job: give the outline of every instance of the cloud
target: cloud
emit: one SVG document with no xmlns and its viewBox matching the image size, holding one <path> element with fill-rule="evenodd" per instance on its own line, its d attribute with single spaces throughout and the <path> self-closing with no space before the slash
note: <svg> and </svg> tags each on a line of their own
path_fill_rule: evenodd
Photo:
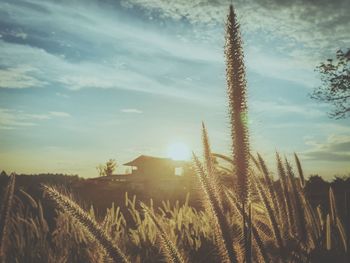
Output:
<svg viewBox="0 0 350 263">
<path fill-rule="evenodd" d="M 170 31 L 164 32 L 151 26 L 140 26 L 137 18 L 122 15 L 120 10 L 113 9 L 109 10 L 91 1 L 89 6 L 77 1 L 70 3 L 66 2 L 59 4 L 48 1 L 33 1 L 34 5 L 21 5 L 10 2 L 1 6 L 7 15 L 2 17 L 0 12 L 0 21 L 10 25 L 15 28 L 22 28 L 28 35 L 24 42 L 4 37 L 0 40 L 0 67 L 6 70 L 17 67 L 22 64 L 29 65 L 38 71 L 19 72 L 16 76 L 23 78 L 27 74 L 31 79 L 23 79 L 20 84 L 12 85 L 12 87 L 27 86 L 34 87 L 34 79 L 49 86 L 62 87 L 73 90 L 78 90 L 86 88 L 108 88 L 138 91 L 177 97 L 192 100 L 205 100 L 204 96 L 199 95 L 196 91 L 197 87 L 209 88 L 215 80 L 215 74 L 206 74 L 223 64 L 221 48 L 213 48 L 201 43 L 194 43 L 190 41 L 180 40 Z M 189 76 L 202 80 L 200 85 L 195 81 L 183 81 Z M 43 24 L 50 25 L 42 28 Z"/>
<path fill-rule="evenodd" d="M 52 111 L 48 113 L 50 114 L 48 115 L 55 117 L 63 117 L 63 118 L 67 117 L 71 117 L 71 115 L 69 113 L 65 112 Z"/>
<path fill-rule="evenodd" d="M 122 2 L 124 6 L 136 6 L 144 8 L 138 11 L 146 13 L 156 11 L 168 19 L 178 12 L 180 16 L 197 23 L 208 23 L 207 19 L 222 23 L 213 31 L 197 24 L 192 27 L 184 25 L 183 19 L 177 22 L 176 26 L 160 28 L 143 23 L 141 28 L 139 20 L 131 15 L 121 15 L 121 8 L 106 10 L 106 6 L 90 0 L 88 5 L 82 5 L 81 0 L 70 3 L 63 1 L 60 5 L 49 1 L 34 1 L 35 5 L 18 5 L 9 3 L 3 7 L 12 15 L 7 16 L 7 22 L 27 33 L 26 44 L 6 39 L 0 40 L 0 49 L 5 52 L 0 53 L 1 68 L 12 68 L 22 64 L 29 64 L 40 71 L 27 72 L 28 77 L 40 82 L 75 90 L 87 88 L 110 88 L 145 92 L 170 96 L 202 102 L 207 102 L 217 95 L 212 88 L 220 83 L 224 85 L 223 77 L 224 71 L 222 24 L 226 15 L 229 2 L 203 0 L 187 1 L 151 1 L 131 0 Z M 315 75 L 304 52 L 297 51 L 295 41 L 288 41 L 281 43 L 270 34 L 248 27 L 257 34 L 247 34 L 247 63 L 248 69 L 261 75 L 294 82 L 310 87 L 315 87 Z M 237 5 L 241 11 L 254 9 L 254 15 L 246 17 L 253 19 L 261 12 L 255 1 L 244 2 L 238 0 Z M 266 51 L 266 46 L 273 47 L 274 52 L 280 45 L 287 48 L 287 51 L 283 49 L 273 55 Z M 195 37 L 209 33 L 209 43 Z M 256 40 L 256 36 L 268 39 L 267 44 Z M 246 16 L 242 16 L 244 28 L 247 24 L 244 20 Z M 41 24 L 49 24 L 49 27 L 42 27 Z M 26 78 L 20 83 L 25 86 Z M 28 87 L 35 84 L 28 81 Z M 273 22 L 273 26 L 282 24 Z M 264 13 L 263 17 L 270 17 Z"/>
<path fill-rule="evenodd" d="M 123 8 L 109 8 L 100 2 L 90 0 L 88 6 L 81 1 L 64 1 L 58 4 L 51 1 L 30 1 L 30 6 L 9 2 L 2 5 L 4 15 L 1 21 L 11 25 L 12 29 L 1 29 L 0 49 L 4 51 L 0 55 L 1 67 L 8 71 L 22 64 L 30 64 L 35 71 L 19 73 L 8 81 L 13 87 L 42 85 L 46 83 L 56 84 L 74 90 L 86 88 L 113 88 L 139 91 L 200 100 L 205 93 L 198 94 L 198 87 L 209 88 L 217 84 L 219 77 L 212 77 L 224 72 L 222 44 L 223 40 L 222 29 L 230 1 L 206 0 L 187 1 L 183 0 L 156 0 L 152 1 L 140 0 L 121 0 L 123 7 L 142 7 L 136 10 L 145 16 L 178 19 L 176 26 L 151 26 L 139 21 L 132 8 L 129 15 Z M 247 49 L 247 65 L 249 69 L 264 76 L 292 81 L 310 87 L 316 86 L 313 71 L 316 61 L 320 61 L 319 49 L 331 53 L 328 44 L 340 47 L 348 43 L 346 39 L 348 20 L 342 8 L 348 6 L 347 1 L 337 0 L 335 4 L 322 0 L 323 5 L 317 5 L 305 0 L 292 4 L 287 1 L 248 1 L 236 0 L 235 4 L 239 12 Z M 7 38 L 9 32 L 26 33 L 25 39 L 18 40 Z M 190 76 L 201 81 L 183 81 Z M 213 22 L 215 27 L 202 26 Z M 186 20 L 195 25 L 186 26 Z M 332 26 L 331 30 L 326 30 L 325 25 Z M 276 52 L 272 56 L 267 50 Z M 323 35 L 315 37 L 314 33 Z M 42 28 L 42 24 L 50 25 Z M 284 36 L 279 39 L 276 35 Z M 325 31 L 331 33 L 324 35 Z M 206 40 L 201 39 L 205 35 Z"/>
<path fill-rule="evenodd" d="M 71 114 L 64 112 L 57 112 L 55 111 L 49 112 L 45 114 L 40 114 L 26 113 L 20 110 L 8 109 L 4 108 L 0 108 L 0 129 L 5 130 L 10 130 L 14 129 L 19 128 L 29 127 L 38 125 L 38 121 L 49 120 L 54 118 L 69 117 L 70 115 Z"/>
<path fill-rule="evenodd" d="M 144 112 L 140 110 L 135 108 L 129 108 L 125 109 L 122 109 L 121 112 L 126 113 L 133 113 L 140 114 Z"/>
<path fill-rule="evenodd" d="M 258 113 L 273 114 L 273 116 L 277 116 L 286 115 L 290 116 L 293 115 L 297 115 L 302 116 L 308 118 L 314 118 L 324 116 L 324 112 L 318 109 L 313 106 L 301 104 L 294 104 L 282 99 L 278 99 L 280 100 L 270 101 L 253 100 L 249 103 L 253 113 Z"/>
<path fill-rule="evenodd" d="M 318 56 L 323 53 L 332 54 L 335 49 L 348 47 L 350 43 L 348 29 L 350 26 L 350 17 L 347 12 L 350 8 L 350 1 L 346 0 L 326 0 L 316 1 L 302 0 L 296 1 L 282 0 L 235 0 L 234 4 L 237 10 L 244 33 L 257 33 L 265 36 L 265 40 L 277 43 L 275 36 L 277 34 L 284 37 L 286 41 L 282 46 L 284 45 L 283 51 L 293 55 L 294 50 L 301 46 L 310 49 Z M 191 1 L 183 0 L 157 0 L 153 1 L 143 0 L 123 0 L 124 5 L 128 7 L 140 7 L 146 10 L 152 14 L 157 14 L 161 17 L 177 20 L 183 19 L 195 24 L 222 24 L 225 20 L 228 10 L 228 6 L 232 1 L 204 0 L 195 0 Z"/>
<path fill-rule="evenodd" d="M 350 136 L 342 135 L 344 136 L 336 135 L 332 135 L 327 138 L 327 141 L 322 143 L 313 141 L 306 141 L 307 144 L 313 147 L 313 149 L 304 152 L 303 154 L 308 160 L 323 161 L 350 162 Z"/>
<path fill-rule="evenodd" d="M 28 65 L 20 65 L 19 66 L 11 67 L 13 68 L 0 69 L 0 88 L 24 88 L 39 87 L 43 86 L 46 82 L 41 81 L 32 75 L 33 71 L 34 73 L 39 71 L 38 69 Z"/>
<path fill-rule="evenodd" d="M 246 62 L 247 68 L 258 74 L 265 77 L 269 77 L 274 79 L 278 79 L 285 80 L 299 84 L 309 88 L 315 87 L 315 84 L 319 82 L 312 66 L 311 68 L 309 62 L 305 61 L 305 59 L 297 59 L 288 55 L 281 55 L 277 53 L 273 54 L 268 54 L 262 47 L 256 46 L 249 46 L 246 50 Z"/>
<path fill-rule="evenodd" d="M 0 108 L 0 129 L 13 129 L 16 127 L 20 127 L 35 126 L 35 123 L 29 121 L 33 118 L 28 118 L 28 116 L 22 114 L 22 112 L 15 111 L 13 110 Z"/>
<path fill-rule="evenodd" d="M 27 39 L 27 36 L 29 36 L 25 33 L 21 31 L 17 32 L 13 31 L 9 31 L 11 32 L 8 32 L 8 35 L 12 36 L 16 38 L 21 38 L 23 40 Z"/>
<path fill-rule="evenodd" d="M 70 98 L 70 96 L 66 94 L 58 92 L 56 92 L 55 95 L 60 97 L 68 99 L 66 98 Z"/>
</svg>

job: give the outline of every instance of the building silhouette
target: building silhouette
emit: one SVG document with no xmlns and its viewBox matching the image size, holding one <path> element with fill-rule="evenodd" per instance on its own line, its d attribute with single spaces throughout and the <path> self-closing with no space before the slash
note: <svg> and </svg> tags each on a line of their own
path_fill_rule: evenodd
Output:
<svg viewBox="0 0 350 263">
<path fill-rule="evenodd" d="M 190 162 L 173 160 L 169 158 L 164 158 L 144 155 L 140 155 L 140 156 L 133 160 L 122 165 L 131 167 L 131 173 L 123 174 L 116 174 L 94 178 L 90 179 L 92 180 L 110 182 L 132 182 L 136 183 L 145 182 L 151 182 L 155 184 L 163 183 L 174 180 L 184 179 L 184 177 L 188 177 L 191 171 L 189 163 Z"/>
</svg>

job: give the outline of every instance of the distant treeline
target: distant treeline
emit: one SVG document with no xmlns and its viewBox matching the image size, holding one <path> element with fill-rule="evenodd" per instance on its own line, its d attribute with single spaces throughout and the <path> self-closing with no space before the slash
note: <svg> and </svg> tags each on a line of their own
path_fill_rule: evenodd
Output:
<svg viewBox="0 0 350 263">
<path fill-rule="evenodd" d="M 171 190 L 167 189 L 163 189 L 155 182 L 145 182 L 143 186 L 135 188 L 133 183 L 126 182 L 116 183 L 117 182 L 93 181 L 88 179 L 82 178 L 77 175 L 53 174 L 34 174 L 28 175 L 22 174 L 16 175 L 16 191 L 23 190 L 28 193 L 37 200 L 41 200 L 43 196 L 42 184 L 51 185 L 57 187 L 65 192 L 70 193 L 83 207 L 88 208 L 92 205 L 98 214 L 104 214 L 106 209 L 110 207 L 113 202 L 118 206 L 124 205 L 126 191 L 131 199 L 135 195 L 138 200 L 148 201 L 152 198 L 156 205 L 161 205 L 162 201 L 170 200 L 172 203 L 178 201 L 182 204 L 185 200 L 188 189 L 185 189 L 179 180 L 171 185 Z M 4 171 L 0 175 L 0 204 L 3 196 L 3 189 L 9 177 Z M 192 198 L 191 204 L 199 203 Z"/>
<path fill-rule="evenodd" d="M 337 203 L 338 208 L 340 213 L 343 217 L 348 212 L 350 201 L 350 174 L 345 176 L 334 176 L 331 181 L 325 181 L 321 176 L 317 175 L 311 175 L 308 179 L 305 186 L 305 192 L 308 197 L 310 202 L 313 207 L 321 206 L 324 211 L 328 211 L 328 204 L 329 206 L 328 197 L 328 192 L 330 187 L 332 187 Z"/>
<path fill-rule="evenodd" d="M 32 174 L 28 175 L 24 174 L 20 174 L 16 175 L 16 189 L 22 189 L 31 194 L 34 198 L 39 199 L 42 197 L 41 184 L 59 185 L 64 187 L 70 189 L 73 183 L 83 180 L 76 175 L 53 174 L 49 173 L 45 174 L 44 173 L 40 174 Z M 2 197 L 3 186 L 4 188 L 9 177 L 4 171 L 0 173 L 0 190 L 1 192 L 0 197 L 0 201 Z"/>
<path fill-rule="evenodd" d="M 175 185 L 172 192 L 167 191 L 151 191 L 148 189 L 135 191 L 131 185 L 122 183 L 109 185 L 104 182 L 99 182 L 95 184 L 90 184 L 89 180 L 82 178 L 77 175 L 53 174 L 41 174 L 27 175 L 21 174 L 16 176 L 16 188 L 24 190 L 38 200 L 42 198 L 42 193 L 41 184 L 46 184 L 59 186 L 74 194 L 76 199 L 87 207 L 93 205 L 97 211 L 104 212 L 105 208 L 109 207 L 113 201 L 117 205 L 125 203 L 125 191 L 131 196 L 136 195 L 138 199 L 146 201 L 152 198 L 156 203 L 160 203 L 164 200 L 169 200 L 174 203 L 176 200 L 183 201 L 185 198 L 187 190 Z M 305 192 L 308 197 L 313 207 L 321 206 L 326 212 L 328 209 L 328 192 L 331 186 L 333 190 L 339 207 L 340 214 L 345 210 L 346 202 L 350 203 L 350 175 L 344 176 L 336 176 L 330 181 L 324 180 L 321 176 L 315 175 L 311 175 L 306 182 L 305 188 Z M 0 175 L 0 202 L 2 197 L 2 190 L 8 179 L 8 175 L 3 171 Z M 190 203 L 196 207 L 197 198 L 192 198 Z M 149 186 L 147 188 L 153 188 Z"/>
</svg>

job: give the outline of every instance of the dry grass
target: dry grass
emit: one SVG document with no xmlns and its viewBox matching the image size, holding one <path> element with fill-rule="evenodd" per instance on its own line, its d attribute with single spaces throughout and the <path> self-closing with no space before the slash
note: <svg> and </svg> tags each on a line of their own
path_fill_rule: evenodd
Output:
<svg viewBox="0 0 350 263">
<path fill-rule="evenodd" d="M 77 204 L 70 198 L 61 193 L 55 189 L 51 187 L 43 185 L 45 193 L 47 193 L 51 200 L 53 200 L 59 208 L 70 216 L 96 241 L 111 259 L 118 263 L 128 263 L 129 261 L 122 251 L 114 244 L 109 236 L 105 232 L 101 226 L 87 213 Z"/>
<path fill-rule="evenodd" d="M 180 207 L 178 203 L 172 205 L 168 202 L 164 202 L 162 207 L 154 208 L 152 202 L 142 209 L 137 209 L 137 199 L 126 196 L 126 203 L 135 224 L 126 221 L 119 208 L 112 206 L 101 220 L 96 221 L 93 208 L 84 212 L 69 198 L 52 189 L 48 188 L 54 195 L 59 208 L 54 228 L 49 228 L 45 214 L 40 201 L 35 200 L 27 194 L 20 192 L 14 203 L 8 225 L 7 256 L 17 262 L 120 262 L 120 256 L 114 256 L 114 261 L 110 261 L 114 252 L 107 252 L 112 249 L 102 241 L 99 232 L 102 231 L 113 247 L 117 247 L 127 255 L 131 262 L 200 262 L 244 262 L 245 244 L 242 240 L 243 231 L 241 224 L 243 210 L 237 194 L 232 188 L 223 188 L 225 201 L 229 205 L 222 210 L 215 200 L 210 201 L 209 198 L 215 199 L 210 193 L 203 192 L 203 199 L 207 206 L 206 211 L 197 211 L 186 203 Z M 320 208 L 312 209 L 307 200 L 300 185 L 294 194 L 300 198 L 300 213 L 305 215 L 303 225 L 305 238 L 301 238 L 298 227 L 289 230 L 289 224 L 284 224 L 287 218 L 285 214 L 280 218 L 273 207 L 285 202 L 283 194 L 277 182 L 272 180 L 272 187 L 264 180 L 263 169 L 255 169 L 251 185 L 258 195 L 252 196 L 251 207 L 245 217 L 249 219 L 246 226 L 251 234 L 251 261 L 256 262 L 320 262 L 325 252 L 339 262 L 346 256 L 347 239 L 343 224 L 337 210 L 336 200 L 332 191 L 330 191 L 330 213 L 321 212 Z M 201 172 L 204 179 L 207 175 L 203 166 Z M 275 192 L 276 200 L 272 200 L 270 191 Z M 296 185 L 300 183 L 300 178 L 294 178 Z M 230 258 L 230 249 L 232 249 L 234 258 Z M 209 191 L 210 187 L 204 186 Z"/>
<path fill-rule="evenodd" d="M 9 179 L 9 181 L 5 189 L 3 200 L 1 207 L 0 214 L 0 262 L 1 262 L 5 261 L 6 257 L 5 252 L 6 254 L 6 246 L 8 243 L 8 227 L 10 219 L 10 216 L 13 200 L 15 184 L 15 174 L 12 174 Z"/>
</svg>

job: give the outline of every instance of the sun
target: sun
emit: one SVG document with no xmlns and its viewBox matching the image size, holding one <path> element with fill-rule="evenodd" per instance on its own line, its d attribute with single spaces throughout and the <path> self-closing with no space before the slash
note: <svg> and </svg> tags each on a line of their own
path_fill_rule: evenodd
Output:
<svg viewBox="0 0 350 263">
<path fill-rule="evenodd" d="M 191 155 L 189 147 L 184 143 L 180 142 L 174 142 L 169 145 L 167 151 L 167 156 L 172 159 L 175 160 L 189 160 Z"/>
</svg>

